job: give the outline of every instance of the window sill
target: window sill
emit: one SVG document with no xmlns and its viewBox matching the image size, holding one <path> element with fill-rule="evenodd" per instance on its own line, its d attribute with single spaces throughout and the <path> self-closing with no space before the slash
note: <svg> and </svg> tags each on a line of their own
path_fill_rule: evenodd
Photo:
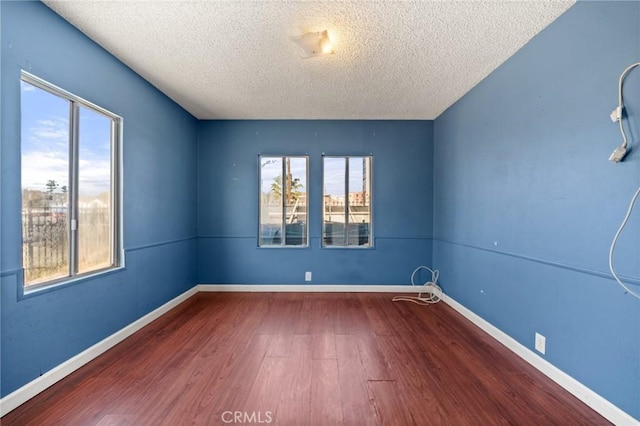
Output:
<svg viewBox="0 0 640 426">
<path fill-rule="evenodd" d="M 371 250 L 375 249 L 375 245 L 361 246 L 353 245 L 349 246 L 329 245 L 330 246 L 325 245 L 321 245 L 320 248 L 323 249 L 327 249 L 332 250 L 336 249 L 357 250 Z"/>
<path fill-rule="evenodd" d="M 124 266 L 119 266 L 112 268 L 106 269 L 87 274 L 50 283 L 50 284 L 35 285 L 31 288 L 20 285 L 18 291 L 18 300 L 26 299 L 48 293 L 79 284 L 98 278 L 102 278 L 112 274 L 118 273 L 126 269 Z"/>
<path fill-rule="evenodd" d="M 309 249 L 310 245 L 306 244 L 308 245 L 265 245 L 255 247 L 258 249 L 294 249 L 298 250 L 303 249 Z"/>
</svg>

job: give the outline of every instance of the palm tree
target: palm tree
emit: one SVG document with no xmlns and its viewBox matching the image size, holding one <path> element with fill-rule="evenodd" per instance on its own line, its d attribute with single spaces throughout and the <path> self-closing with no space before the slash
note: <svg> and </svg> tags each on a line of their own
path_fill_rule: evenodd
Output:
<svg viewBox="0 0 640 426">
<path fill-rule="evenodd" d="M 285 184 L 286 202 L 286 206 L 296 202 L 299 198 L 302 193 L 301 188 L 302 190 L 303 185 L 298 178 L 293 178 L 289 172 Z M 271 192 L 278 198 L 282 197 L 282 175 L 277 175 L 271 185 Z"/>
</svg>

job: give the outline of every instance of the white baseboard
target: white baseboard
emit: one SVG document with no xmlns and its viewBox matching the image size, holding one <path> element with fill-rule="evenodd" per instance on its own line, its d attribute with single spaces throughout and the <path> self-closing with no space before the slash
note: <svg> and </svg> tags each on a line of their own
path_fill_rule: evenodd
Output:
<svg viewBox="0 0 640 426">
<path fill-rule="evenodd" d="M 303 285 L 283 285 L 279 284 L 275 285 L 252 285 L 234 284 L 230 285 L 226 284 L 199 284 L 197 287 L 198 291 L 205 292 L 367 292 L 390 293 L 418 293 L 424 290 L 424 286 L 398 285 L 317 285 L 311 284 Z"/>
<path fill-rule="evenodd" d="M 178 305 L 190 297 L 197 293 L 197 287 L 193 288 L 185 292 L 108 337 L 92 346 L 18 389 L 0 400 L 0 418 L 38 394 L 108 350 Z"/>
<path fill-rule="evenodd" d="M 0 417 L 3 416 L 108 350 L 198 292 L 373 292 L 396 293 L 418 293 L 422 286 L 372 285 L 234 285 L 199 284 L 122 329 L 28 383 L 0 400 Z M 506 347 L 589 406 L 608 420 L 617 425 L 640 425 L 640 422 L 607 400 L 550 363 L 450 297 L 445 294 L 443 301 Z"/>
<path fill-rule="evenodd" d="M 473 312 L 445 294 L 443 301 L 507 348 L 551 379 L 615 425 L 640 425 L 640 421 L 636 419 L 581 383 L 547 361 L 528 348 L 494 326 Z"/>
</svg>

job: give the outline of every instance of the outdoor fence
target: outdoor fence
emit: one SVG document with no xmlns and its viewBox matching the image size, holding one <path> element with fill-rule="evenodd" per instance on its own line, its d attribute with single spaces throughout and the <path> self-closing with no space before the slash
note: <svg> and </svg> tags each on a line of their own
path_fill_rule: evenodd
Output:
<svg viewBox="0 0 640 426">
<path fill-rule="evenodd" d="M 30 200 L 22 211 L 23 263 L 25 270 L 25 281 L 28 285 L 69 275 L 69 224 L 67 207 L 45 199 L 46 200 Z M 95 204 L 88 207 L 81 207 L 78 212 L 78 266 L 79 272 L 97 269 L 108 266 L 110 262 L 110 222 L 108 206 Z"/>
</svg>

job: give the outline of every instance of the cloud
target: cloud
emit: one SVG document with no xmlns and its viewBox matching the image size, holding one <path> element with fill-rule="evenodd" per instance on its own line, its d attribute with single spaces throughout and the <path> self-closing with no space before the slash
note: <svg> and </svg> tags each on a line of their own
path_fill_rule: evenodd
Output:
<svg viewBox="0 0 640 426">
<path fill-rule="evenodd" d="M 52 115 L 31 122 L 23 137 L 22 156 L 22 189 L 47 190 L 46 185 L 49 180 L 55 180 L 60 187 L 69 185 L 69 118 Z M 81 147 L 79 163 L 79 190 L 80 196 L 95 197 L 110 189 L 111 177 L 110 150 L 96 146 L 89 150 L 86 145 L 81 143 Z"/>
<path fill-rule="evenodd" d="M 57 118 L 38 120 L 35 126 L 29 129 L 29 140 L 36 142 L 56 142 L 59 144 L 63 143 L 68 146 L 69 136 L 69 124 L 68 119 L 56 117 Z"/>
<path fill-rule="evenodd" d="M 36 87 L 35 87 L 32 85 L 23 81 L 21 81 L 21 92 L 32 92 L 36 91 Z"/>
<path fill-rule="evenodd" d="M 22 153 L 22 189 L 47 190 L 46 185 L 49 180 L 54 180 L 61 186 L 68 185 L 69 166 L 68 162 L 68 158 L 61 153 L 53 151 L 32 151 Z"/>
<path fill-rule="evenodd" d="M 47 190 L 46 185 L 49 180 L 55 180 L 60 186 L 69 185 L 68 158 L 56 151 L 31 151 L 22 155 L 22 189 Z M 90 160 L 79 160 L 79 191 L 81 196 L 96 197 L 104 192 L 109 191 L 111 182 L 110 161 L 103 159 L 94 159 Z"/>
<path fill-rule="evenodd" d="M 68 125 L 68 120 L 64 118 L 54 118 L 50 119 L 38 120 L 34 126 L 28 129 L 28 137 L 23 140 L 22 155 L 22 188 L 41 190 L 46 189 L 46 183 L 50 180 L 55 180 L 60 186 L 67 185 L 69 180 Z"/>
<path fill-rule="evenodd" d="M 111 179 L 111 165 L 109 159 L 97 159 L 85 160 L 81 159 L 79 162 L 79 190 L 80 196 L 97 196 L 104 192 L 109 191 Z"/>
</svg>

